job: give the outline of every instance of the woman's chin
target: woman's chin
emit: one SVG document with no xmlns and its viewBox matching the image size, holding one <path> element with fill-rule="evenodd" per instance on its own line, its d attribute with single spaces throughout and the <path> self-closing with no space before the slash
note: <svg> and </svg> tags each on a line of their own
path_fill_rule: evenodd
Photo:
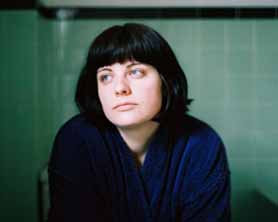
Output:
<svg viewBox="0 0 278 222">
<path fill-rule="evenodd" d="M 113 122 L 115 123 L 111 122 L 118 128 L 127 129 L 136 127 L 137 126 L 142 124 L 144 122 L 137 121 L 139 122 L 133 121 L 119 121 L 117 122 Z"/>
<path fill-rule="evenodd" d="M 151 120 L 140 118 L 124 118 L 120 119 L 114 119 L 109 121 L 116 126 L 116 127 L 124 129 L 125 127 L 125 129 L 132 128 L 139 126 L 141 126 L 141 125 L 146 123 L 150 121 Z"/>
<path fill-rule="evenodd" d="M 157 113 L 157 112 L 126 112 L 122 113 L 117 113 L 117 115 L 106 115 L 106 116 L 110 122 L 114 125 L 119 128 L 127 128 L 125 129 L 141 126 L 141 127 L 145 125 L 147 126 L 151 123 L 153 118 Z"/>
</svg>

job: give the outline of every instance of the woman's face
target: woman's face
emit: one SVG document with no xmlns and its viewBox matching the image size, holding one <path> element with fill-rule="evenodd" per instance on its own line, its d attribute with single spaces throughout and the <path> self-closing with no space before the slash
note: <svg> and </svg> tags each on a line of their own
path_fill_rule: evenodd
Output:
<svg viewBox="0 0 278 222">
<path fill-rule="evenodd" d="M 132 127 L 149 121 L 160 111 L 162 103 L 162 94 L 161 89 L 162 83 L 158 71 L 153 66 L 135 61 L 128 61 L 124 63 L 115 63 L 108 66 L 100 67 L 97 71 L 97 76 L 98 94 L 104 113 L 108 120 L 118 127 Z"/>
</svg>

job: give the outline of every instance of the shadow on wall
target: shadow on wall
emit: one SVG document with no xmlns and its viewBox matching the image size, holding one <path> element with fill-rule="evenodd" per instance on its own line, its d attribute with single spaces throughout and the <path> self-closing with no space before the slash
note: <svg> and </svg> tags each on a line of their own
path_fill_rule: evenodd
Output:
<svg viewBox="0 0 278 222">
<path fill-rule="evenodd" d="M 233 194 L 234 198 L 232 208 L 232 221 L 235 222 L 244 222 L 248 221 L 257 222 L 264 222 L 262 221 L 271 222 L 277 222 L 278 220 L 278 205 L 273 202 L 266 197 L 265 195 L 260 192 L 256 190 L 252 190 L 254 191 L 246 192 L 247 191 L 235 193 Z"/>
<path fill-rule="evenodd" d="M 255 220 L 259 221 L 276 222 L 278 221 L 278 205 L 271 201 L 265 196 L 260 192 L 256 191 L 255 190 L 254 195 L 255 202 L 256 208 L 254 209 L 257 219 Z"/>
</svg>

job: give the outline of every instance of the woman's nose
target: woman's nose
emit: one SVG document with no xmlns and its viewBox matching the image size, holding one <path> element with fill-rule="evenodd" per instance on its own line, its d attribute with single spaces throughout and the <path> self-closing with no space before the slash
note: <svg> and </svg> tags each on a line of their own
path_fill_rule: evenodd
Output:
<svg viewBox="0 0 278 222">
<path fill-rule="evenodd" d="M 126 79 L 122 78 L 120 78 L 116 81 L 115 86 L 115 92 L 116 96 L 128 95 L 131 94 L 131 90 L 129 84 Z"/>
</svg>

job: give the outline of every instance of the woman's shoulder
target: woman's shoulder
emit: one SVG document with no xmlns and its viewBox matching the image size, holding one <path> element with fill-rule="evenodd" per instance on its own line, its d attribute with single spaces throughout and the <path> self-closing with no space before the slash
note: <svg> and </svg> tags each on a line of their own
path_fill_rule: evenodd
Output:
<svg viewBox="0 0 278 222">
<path fill-rule="evenodd" d="M 182 155 L 181 167 L 183 167 L 185 173 L 182 187 L 183 191 L 181 193 L 186 194 L 181 196 L 181 201 L 184 206 L 190 204 L 194 203 L 197 210 L 199 201 L 205 201 L 205 198 L 211 198 L 211 194 L 216 193 L 219 187 L 226 188 L 225 193 L 219 193 L 219 195 L 228 195 L 229 177 L 230 172 L 225 147 L 218 133 L 207 123 L 197 118 L 188 115 L 181 121 L 182 128 L 182 132 L 187 135 L 188 139 L 185 146 L 181 147 Z M 225 192 L 222 189 L 221 192 Z"/>
<path fill-rule="evenodd" d="M 84 139 L 88 136 L 92 137 L 93 136 L 97 136 L 99 133 L 99 129 L 92 123 L 88 120 L 84 114 L 77 114 L 69 119 L 61 125 L 61 126 L 58 130 L 56 137 L 57 138 L 64 137 L 68 140 L 80 139 Z"/>
<path fill-rule="evenodd" d="M 97 142 L 97 129 L 91 124 L 88 121 L 82 114 L 78 114 L 65 122 L 59 129 L 55 137 L 48 163 L 48 168 L 49 172 L 55 173 L 61 175 L 74 181 L 80 181 L 84 178 L 88 178 L 88 175 L 90 171 L 90 158 L 87 147 L 87 138 L 94 138 Z"/>
<path fill-rule="evenodd" d="M 190 115 L 187 115 L 180 121 L 179 126 L 180 124 L 179 138 L 183 138 L 187 145 L 183 148 L 192 155 L 194 155 L 199 158 L 203 156 L 204 159 L 208 157 L 208 154 L 215 155 L 220 152 L 225 152 L 225 146 L 222 139 L 216 130 L 207 123 L 197 118 Z"/>
<path fill-rule="evenodd" d="M 100 134 L 97 128 L 87 120 L 87 118 L 83 114 L 79 114 L 74 116 L 65 122 L 58 130 L 54 139 L 52 150 L 52 156 L 56 156 L 59 157 L 64 156 L 66 157 L 78 155 L 77 154 L 84 151 L 83 147 L 84 148 L 88 142 L 88 140 L 92 140 L 97 141 L 99 140 Z M 67 153 L 67 155 L 63 154 Z"/>
<path fill-rule="evenodd" d="M 183 132 L 187 137 L 187 142 L 185 147 L 183 147 L 185 153 L 190 160 L 191 165 L 190 163 L 189 167 L 192 167 L 192 177 L 200 178 L 212 172 L 218 172 L 217 175 L 220 176 L 225 175 L 229 172 L 228 168 L 226 150 L 225 146 L 220 136 L 213 127 L 212 127 L 207 123 L 195 117 L 187 115 L 183 120 L 182 127 L 183 125 Z"/>
</svg>

